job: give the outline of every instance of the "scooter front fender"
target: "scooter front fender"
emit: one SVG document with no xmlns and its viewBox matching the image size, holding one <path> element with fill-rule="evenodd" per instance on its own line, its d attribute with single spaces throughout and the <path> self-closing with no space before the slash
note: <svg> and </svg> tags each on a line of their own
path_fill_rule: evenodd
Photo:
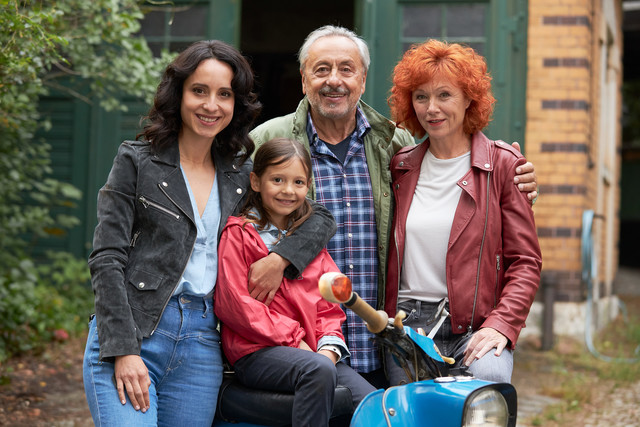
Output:
<svg viewBox="0 0 640 427">
<path fill-rule="evenodd" d="M 504 397 L 508 408 L 508 426 L 515 426 L 517 407 L 517 400 L 515 388 L 509 384 L 500 384 L 474 379 L 455 379 L 451 376 L 444 379 L 427 380 L 390 388 L 386 390 L 379 390 L 368 395 L 360 404 L 356 410 L 352 419 L 351 427 L 366 427 L 415 426 L 462 427 L 464 413 L 468 405 L 468 398 L 475 392 L 485 388 L 493 388 Z"/>
</svg>

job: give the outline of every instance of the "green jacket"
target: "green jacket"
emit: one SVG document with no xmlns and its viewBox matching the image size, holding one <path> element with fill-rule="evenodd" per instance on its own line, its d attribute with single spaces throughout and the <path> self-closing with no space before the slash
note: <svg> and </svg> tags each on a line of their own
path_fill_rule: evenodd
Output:
<svg viewBox="0 0 640 427">
<path fill-rule="evenodd" d="M 393 203 L 393 193 L 391 189 L 391 176 L 389 167 L 392 156 L 402 147 L 415 144 L 414 139 L 408 131 L 397 128 L 393 122 L 386 118 L 362 101 L 358 105 L 371 125 L 371 129 L 364 138 L 364 147 L 371 179 L 378 239 L 379 254 L 378 299 L 378 310 L 384 307 L 385 286 L 388 247 L 392 223 Z M 272 119 L 255 128 L 250 134 L 257 148 L 265 142 L 276 137 L 286 137 L 299 141 L 309 150 L 309 141 L 306 131 L 309 103 L 305 96 L 294 113 Z M 312 180 L 308 196 L 312 199 L 316 199 L 315 184 Z"/>
</svg>

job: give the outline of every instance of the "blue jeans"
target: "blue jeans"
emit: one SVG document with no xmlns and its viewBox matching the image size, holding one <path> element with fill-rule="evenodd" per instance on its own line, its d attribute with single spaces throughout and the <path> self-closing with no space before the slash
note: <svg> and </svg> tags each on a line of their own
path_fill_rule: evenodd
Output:
<svg viewBox="0 0 640 427">
<path fill-rule="evenodd" d="M 481 358 L 472 362 L 468 369 L 476 378 L 489 381 L 510 383 L 513 369 L 513 352 L 506 347 L 499 357 L 494 356 L 494 351 L 489 351 Z M 452 367 L 463 367 L 464 349 L 473 336 L 468 334 L 453 334 L 450 319 L 448 317 L 443 323 L 433 339 L 443 355 L 453 357 L 457 363 Z M 438 319 L 434 319 L 439 303 L 430 303 L 411 300 L 398 304 L 398 310 L 404 310 L 408 317 L 403 321 L 404 325 L 414 329 L 423 328 L 427 335 L 436 324 Z M 389 351 L 385 350 L 386 364 L 390 385 L 399 385 L 408 381 L 406 374 L 403 369 L 395 363 Z"/>
<path fill-rule="evenodd" d="M 85 392 L 95 426 L 197 426 L 210 427 L 214 417 L 218 394 L 223 372 L 219 334 L 216 328 L 217 321 L 214 314 L 212 300 L 183 294 L 171 298 L 154 333 L 142 341 L 141 356 L 148 369 L 151 382 L 149 390 L 150 408 L 145 413 L 135 410 L 129 401 L 124 406 L 119 400 L 115 384 L 113 363 L 99 360 L 99 345 L 95 318 L 91 321 L 84 358 L 83 373 Z"/>
</svg>

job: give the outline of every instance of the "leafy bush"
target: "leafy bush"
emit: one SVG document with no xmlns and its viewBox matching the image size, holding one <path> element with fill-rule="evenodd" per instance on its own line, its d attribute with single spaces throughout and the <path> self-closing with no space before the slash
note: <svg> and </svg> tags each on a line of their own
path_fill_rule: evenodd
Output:
<svg viewBox="0 0 640 427">
<path fill-rule="evenodd" d="M 160 58 L 154 58 L 144 39 L 135 35 L 140 28 L 141 13 L 138 0 L 0 0 L 0 136 L 0 271 L 0 361 L 19 352 L 37 349 L 47 340 L 60 339 L 85 327 L 87 316 L 91 310 L 92 293 L 86 283 L 89 277 L 86 262 L 64 253 L 50 253 L 42 260 L 34 257 L 34 247 L 42 237 L 59 235 L 78 223 L 77 219 L 58 211 L 80 197 L 79 191 L 69 184 L 51 179 L 49 146 L 34 138 L 37 130 L 51 128 L 50 123 L 40 117 L 37 101 L 52 88 L 62 90 L 89 103 L 96 101 L 105 109 L 124 108 L 119 101 L 121 95 L 125 94 L 150 100 L 164 65 L 170 56 L 166 53 Z"/>
<path fill-rule="evenodd" d="M 86 330 L 88 318 L 93 309 L 93 295 L 88 285 L 89 271 L 85 260 L 76 259 L 70 253 L 47 253 L 48 262 L 36 267 L 31 259 L 25 259 L 0 278 L 0 312 L 2 316 L 0 323 L 0 362 L 12 355 L 27 351 L 37 351 L 53 339 L 63 340 Z"/>
</svg>

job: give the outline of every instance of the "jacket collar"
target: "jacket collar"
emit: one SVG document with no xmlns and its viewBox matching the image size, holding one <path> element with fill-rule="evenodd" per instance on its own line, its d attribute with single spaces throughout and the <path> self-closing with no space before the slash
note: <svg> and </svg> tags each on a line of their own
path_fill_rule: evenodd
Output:
<svg viewBox="0 0 640 427">
<path fill-rule="evenodd" d="M 471 166 L 486 171 L 492 171 L 494 167 L 492 156 L 492 148 L 493 142 L 481 132 L 477 132 L 472 136 L 471 155 Z"/>
<path fill-rule="evenodd" d="M 179 161 L 180 157 L 178 144 L 177 141 L 161 149 L 157 149 L 152 146 L 153 154 L 153 158 L 159 161 L 172 166 L 177 167 L 179 166 Z"/>
<path fill-rule="evenodd" d="M 216 169 L 222 172 L 239 172 L 241 161 L 241 153 L 239 153 L 235 156 L 222 156 L 216 149 L 215 140 L 212 149 L 212 153 Z M 160 150 L 154 150 L 154 159 L 177 168 L 180 166 L 180 159 L 179 146 L 176 142 Z"/>
<path fill-rule="evenodd" d="M 391 143 L 396 127 L 394 123 L 379 113 L 365 102 L 360 99 L 358 105 L 373 130 L 383 137 L 376 140 L 385 141 L 388 146 Z M 306 131 L 307 119 L 309 111 L 309 102 L 306 95 L 300 102 L 294 114 L 293 121 L 293 133 L 299 135 L 306 135 Z"/>
<path fill-rule="evenodd" d="M 492 171 L 494 166 L 491 154 L 493 142 L 489 139 L 480 131 L 472 135 L 471 150 L 471 166 L 486 171 Z M 430 144 L 428 137 L 424 142 L 404 151 L 407 155 L 400 159 L 396 167 L 401 170 L 415 170 L 420 168 L 423 159 Z"/>
</svg>

